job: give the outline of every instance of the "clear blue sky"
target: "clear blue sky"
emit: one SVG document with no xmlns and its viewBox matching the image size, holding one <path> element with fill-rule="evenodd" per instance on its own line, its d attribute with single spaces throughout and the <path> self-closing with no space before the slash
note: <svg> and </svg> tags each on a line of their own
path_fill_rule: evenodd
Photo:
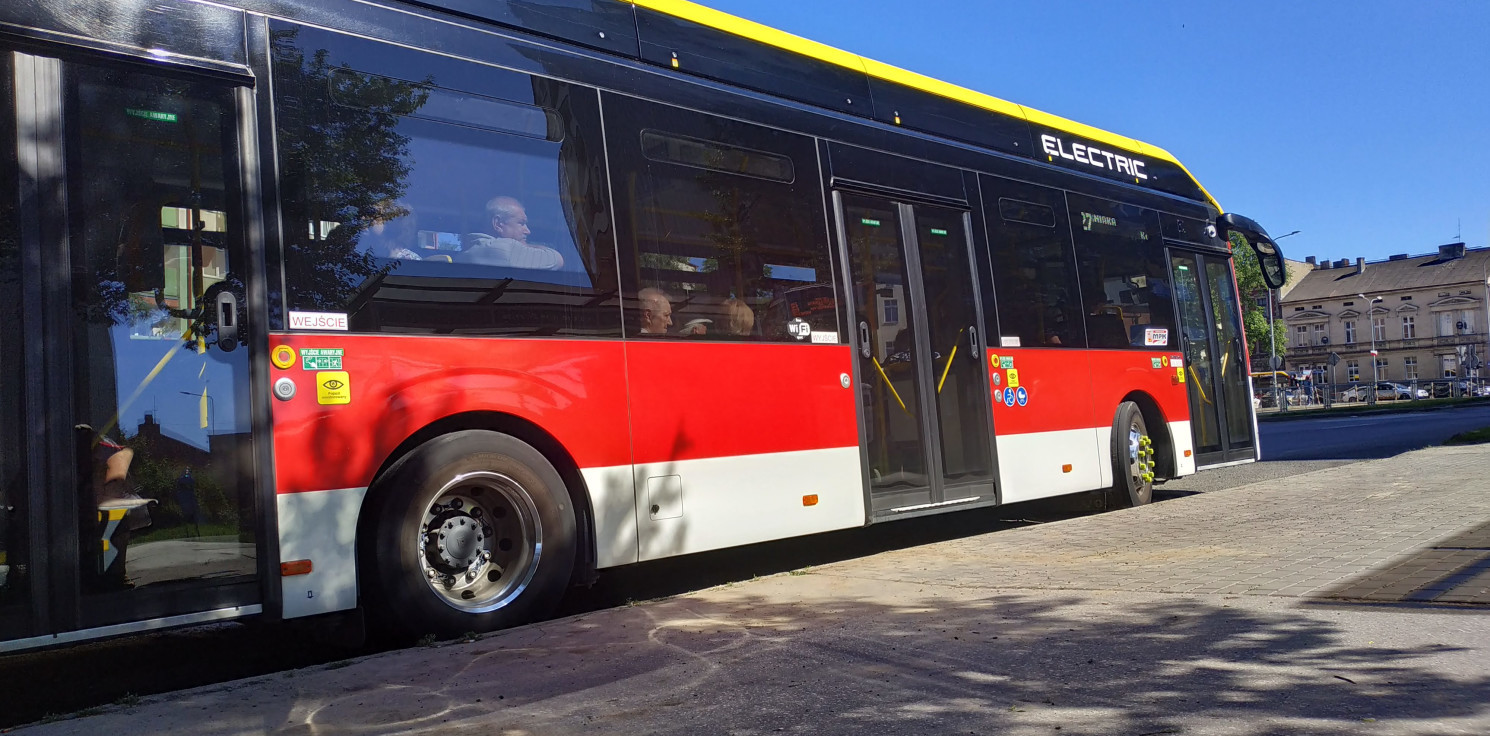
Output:
<svg viewBox="0 0 1490 736">
<path fill-rule="evenodd" d="M 852 52 L 1157 145 L 1180 159 L 1227 210 L 1254 217 L 1275 235 L 1301 230 L 1280 243 L 1289 257 L 1382 258 L 1395 253 L 1425 253 L 1461 234 L 1470 247 L 1490 244 L 1490 8 L 1490 0 L 1308 2 L 1192 0 L 1093 1 L 1051 0 L 697 0 L 705 5 Z"/>
</svg>

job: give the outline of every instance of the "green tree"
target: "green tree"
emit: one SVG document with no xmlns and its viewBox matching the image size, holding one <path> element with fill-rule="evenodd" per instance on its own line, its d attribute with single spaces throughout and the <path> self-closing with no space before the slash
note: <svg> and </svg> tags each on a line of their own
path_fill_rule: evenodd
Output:
<svg viewBox="0 0 1490 736">
<path fill-rule="evenodd" d="M 1258 298 L 1266 296 L 1268 289 L 1255 253 L 1244 236 L 1238 233 L 1231 233 L 1231 243 L 1238 290 L 1242 298 L 1242 319 L 1246 336 L 1249 354 L 1255 357 L 1271 355 L 1275 345 L 1269 339 L 1269 322 L 1266 307 L 1258 304 Z M 1287 352 L 1288 337 L 1286 325 L 1282 320 L 1275 320 L 1273 326 L 1276 353 L 1281 359 Z"/>
</svg>

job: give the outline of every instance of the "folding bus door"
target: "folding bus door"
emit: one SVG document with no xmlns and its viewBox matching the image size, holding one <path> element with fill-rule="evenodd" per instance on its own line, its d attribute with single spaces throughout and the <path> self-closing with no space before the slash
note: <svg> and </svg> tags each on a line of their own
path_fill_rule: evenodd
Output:
<svg viewBox="0 0 1490 736">
<path fill-rule="evenodd" d="M 1191 411 L 1191 426 L 1198 468 L 1254 458 L 1255 437 L 1251 402 L 1239 309 L 1229 262 L 1227 256 L 1171 249 L 1170 256 L 1179 312 L 1182 348 L 1186 358 L 1186 380 Z"/>
<path fill-rule="evenodd" d="M 20 182 L 19 212 L 0 211 L 0 219 L 19 218 L 20 228 L 0 224 L 0 307 L 12 315 L 20 276 L 22 334 L 11 324 L 0 331 L 4 386 L 0 393 L 4 472 L 0 508 L 0 636 L 62 636 L 80 630 L 124 631 L 149 618 L 185 623 L 254 612 L 260 595 L 245 302 L 247 265 L 239 121 L 248 99 L 241 88 L 150 66 L 14 52 L 4 56 L 10 83 L 19 91 L 0 129 L 17 150 L 6 166 L 0 193 Z M 5 623 L 12 604 L 28 608 L 24 631 Z M 14 454 L 16 426 L 27 427 L 25 455 Z M 25 377 L 24 395 L 13 387 L 16 376 Z"/>
<path fill-rule="evenodd" d="M 970 208 L 956 202 L 963 194 L 960 172 L 841 146 L 833 146 L 834 208 L 850 281 L 851 313 L 868 490 L 872 513 L 881 518 L 928 512 L 951 505 L 995 503 L 993 436 L 982 315 L 975 275 Z M 891 184 L 914 185 L 934 193 L 924 197 L 894 194 Z"/>
</svg>

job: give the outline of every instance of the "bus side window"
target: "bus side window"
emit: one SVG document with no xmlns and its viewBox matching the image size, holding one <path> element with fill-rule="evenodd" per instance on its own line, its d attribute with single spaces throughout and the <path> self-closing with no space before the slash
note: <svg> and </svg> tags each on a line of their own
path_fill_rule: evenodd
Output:
<svg viewBox="0 0 1490 736">
<path fill-rule="evenodd" d="M 1128 348 L 1171 350 L 1178 346 L 1174 307 L 1158 214 L 1151 210 L 1072 193 L 1068 195 L 1069 211 L 1074 226 L 1076 254 L 1081 280 L 1081 293 L 1090 346 L 1094 348 L 1123 349 Z"/>
<path fill-rule="evenodd" d="M 982 185 L 1001 335 L 989 337 L 990 346 L 1023 347 L 1085 347 L 1086 341 L 1085 325 L 1079 308 L 1078 281 L 1066 217 L 1065 199 L 1060 191 L 984 176 Z"/>
<path fill-rule="evenodd" d="M 619 172 L 617 203 L 628 335 L 667 336 L 697 340 L 799 342 L 839 340 L 830 240 L 827 233 L 812 138 L 609 94 L 605 97 L 613 171 Z M 658 318 L 657 299 L 666 299 L 671 306 L 670 320 Z"/>
<path fill-rule="evenodd" d="M 614 243 L 608 225 L 598 92 L 577 85 L 382 45 L 329 32 L 287 25 L 277 33 L 273 56 L 286 229 L 283 256 L 288 310 L 347 312 L 351 331 L 484 335 L 619 337 Z"/>
</svg>

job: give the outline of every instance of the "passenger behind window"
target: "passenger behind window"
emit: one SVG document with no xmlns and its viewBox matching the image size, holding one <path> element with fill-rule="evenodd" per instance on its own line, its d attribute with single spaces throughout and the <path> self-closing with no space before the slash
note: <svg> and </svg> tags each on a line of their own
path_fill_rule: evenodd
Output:
<svg viewBox="0 0 1490 736">
<path fill-rule="evenodd" d="M 527 212 L 519 200 L 506 196 L 498 196 L 487 202 L 485 209 L 492 233 L 468 233 L 462 237 L 463 251 L 454 259 L 461 262 L 537 270 L 559 270 L 564 264 L 564 259 L 558 251 L 546 246 L 526 243 L 529 233 Z"/>
<path fill-rule="evenodd" d="M 723 325 L 723 333 L 730 336 L 743 337 L 752 335 L 755 322 L 755 315 L 753 309 L 741 299 L 732 296 L 723 303 L 724 314 Z"/>
<path fill-rule="evenodd" d="M 403 260 L 422 260 L 421 256 L 412 249 L 417 246 L 418 233 L 417 218 L 412 206 L 393 200 L 383 200 L 375 205 L 376 214 L 362 232 L 359 244 L 375 257 Z"/>
<path fill-rule="evenodd" d="M 639 307 L 641 317 L 640 334 L 649 335 L 665 335 L 672 324 L 672 312 L 671 301 L 667 294 L 660 289 L 652 287 L 642 288 L 638 293 Z"/>
</svg>

